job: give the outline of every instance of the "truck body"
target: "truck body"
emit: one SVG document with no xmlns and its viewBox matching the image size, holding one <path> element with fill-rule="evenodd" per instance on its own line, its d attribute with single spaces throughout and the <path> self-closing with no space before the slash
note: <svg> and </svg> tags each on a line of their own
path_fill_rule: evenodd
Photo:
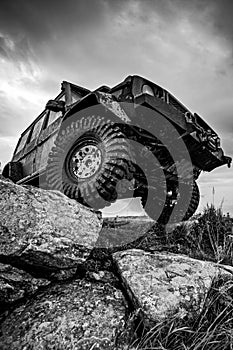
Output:
<svg viewBox="0 0 233 350">
<path fill-rule="evenodd" d="M 169 130 L 174 130 L 176 139 L 180 139 L 187 148 L 192 164 L 195 181 L 198 177 L 201 171 L 210 171 L 225 164 L 230 166 L 231 158 L 224 155 L 218 135 L 199 115 L 190 111 L 170 93 L 166 90 L 152 82 L 139 76 L 128 76 L 122 83 L 112 87 L 103 86 L 93 91 L 87 89 L 65 81 L 61 86 L 61 91 L 54 100 L 50 100 L 42 112 L 29 126 L 22 134 L 15 149 L 12 159 L 4 168 L 3 175 L 10 178 L 18 184 L 30 184 L 38 186 L 46 182 L 49 157 L 51 163 L 55 153 L 54 147 L 58 147 L 59 141 L 62 137 L 62 130 L 70 123 L 80 118 L 85 118 L 85 111 L 91 109 L 95 112 L 98 107 L 98 115 L 108 115 L 125 138 L 138 143 L 158 157 L 168 183 L 177 183 L 177 171 L 173 169 L 177 160 L 166 161 L 169 159 L 168 151 L 163 149 L 166 142 L 166 136 L 163 143 L 159 141 L 160 135 L 156 128 L 155 120 L 163 120 L 171 126 Z M 101 170 L 99 163 L 104 164 L 103 157 L 106 152 L 99 148 L 96 142 L 92 141 L 88 151 L 86 151 L 85 157 L 80 155 L 85 150 L 83 143 L 81 153 L 72 155 L 69 166 L 71 170 L 70 179 L 78 184 L 85 180 L 93 179 L 93 185 L 98 180 L 97 175 Z M 129 179 L 134 187 L 135 195 L 143 197 L 148 181 L 140 175 L 133 176 Z M 81 169 L 86 169 L 86 174 L 88 174 L 87 167 L 83 162 L 84 158 L 92 164 L 90 174 L 78 176 L 77 167 L 72 166 L 74 159 Z M 78 200 L 83 199 L 82 193 L 69 195 L 68 190 L 66 194 Z M 117 196 L 109 196 L 109 204 L 115 200 Z M 175 191 L 171 198 L 176 199 L 178 191 Z M 95 154 L 95 164 L 89 153 Z M 168 185 L 167 193 L 171 190 Z M 141 153 L 141 158 L 146 159 Z"/>
</svg>

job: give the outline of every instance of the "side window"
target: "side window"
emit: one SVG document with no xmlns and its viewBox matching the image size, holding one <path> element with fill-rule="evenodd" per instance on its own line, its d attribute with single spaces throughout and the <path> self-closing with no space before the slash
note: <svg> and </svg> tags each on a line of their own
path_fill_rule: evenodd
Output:
<svg viewBox="0 0 233 350">
<path fill-rule="evenodd" d="M 72 104 L 80 100 L 81 98 L 81 96 L 73 91 L 71 93 L 71 102 Z"/>
<path fill-rule="evenodd" d="M 60 110 L 59 112 L 49 111 L 49 114 L 47 124 L 47 128 L 50 125 L 56 120 L 60 117 L 62 116 L 62 112 Z M 65 95 L 64 95 L 58 99 L 60 101 L 64 101 L 65 103 Z"/>
<path fill-rule="evenodd" d="M 30 128 L 22 137 L 20 142 L 17 148 L 15 153 L 17 153 L 21 151 L 24 147 L 28 137 L 30 130 Z"/>
<path fill-rule="evenodd" d="M 161 99 L 164 99 L 164 92 L 162 88 L 157 87 L 155 96 Z"/>
<path fill-rule="evenodd" d="M 121 89 L 117 90 L 111 93 L 117 98 L 119 98 L 119 97 L 122 93 L 122 91 L 124 90 Z"/>
<path fill-rule="evenodd" d="M 50 125 L 61 116 L 62 116 L 62 112 L 61 111 L 57 112 L 51 111 L 50 110 L 47 124 L 47 127 Z"/>
<path fill-rule="evenodd" d="M 41 126 L 42 127 L 45 116 L 45 112 L 43 116 L 43 117 L 37 121 L 37 122 L 34 126 L 31 137 L 30 141 L 32 141 L 36 138 L 37 138 L 41 130 Z"/>
</svg>

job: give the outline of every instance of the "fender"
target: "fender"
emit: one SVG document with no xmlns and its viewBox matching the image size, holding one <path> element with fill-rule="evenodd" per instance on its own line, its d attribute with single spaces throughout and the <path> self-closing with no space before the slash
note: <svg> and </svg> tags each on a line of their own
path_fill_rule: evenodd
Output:
<svg viewBox="0 0 233 350">
<path fill-rule="evenodd" d="M 124 110 L 116 100 L 114 96 L 108 93 L 98 91 L 94 91 L 84 97 L 69 109 L 65 114 L 63 120 L 64 121 L 72 115 L 77 112 L 96 105 L 102 106 L 105 111 L 110 111 L 112 114 L 123 122 L 128 124 L 132 121 L 131 120 Z"/>
</svg>

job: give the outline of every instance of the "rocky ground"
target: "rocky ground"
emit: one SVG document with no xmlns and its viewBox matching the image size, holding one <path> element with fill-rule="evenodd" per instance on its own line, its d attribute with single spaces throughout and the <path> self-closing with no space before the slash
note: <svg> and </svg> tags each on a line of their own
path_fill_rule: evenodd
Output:
<svg viewBox="0 0 233 350">
<path fill-rule="evenodd" d="M 134 240 L 106 246 L 101 243 L 106 240 L 107 231 L 102 229 L 102 220 L 91 210 L 55 191 L 46 191 L 28 186 L 19 186 L 1 177 L 0 182 L 0 316 L 1 323 L 0 349 L 78 349 L 82 350 L 93 349 L 136 349 L 135 341 L 145 329 L 149 329 L 159 323 L 165 322 L 172 317 L 189 322 L 201 312 L 213 282 L 217 280 L 231 281 L 233 270 L 231 266 L 217 264 L 213 262 L 197 260 L 184 255 L 160 251 L 155 246 L 156 239 L 150 244 L 150 240 L 143 240 L 147 232 L 136 233 Z"/>
</svg>

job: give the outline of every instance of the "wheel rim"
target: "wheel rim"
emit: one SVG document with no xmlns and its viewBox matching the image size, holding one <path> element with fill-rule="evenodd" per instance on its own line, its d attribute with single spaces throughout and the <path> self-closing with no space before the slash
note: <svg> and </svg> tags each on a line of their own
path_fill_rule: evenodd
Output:
<svg viewBox="0 0 233 350">
<path fill-rule="evenodd" d="M 75 150 L 72 155 L 70 159 L 70 170 L 73 175 L 74 176 L 78 179 L 83 179 L 83 180 L 87 179 L 91 177 L 95 174 L 97 173 L 101 166 L 102 160 L 102 154 L 100 149 L 95 145 L 89 144 Z"/>
</svg>

